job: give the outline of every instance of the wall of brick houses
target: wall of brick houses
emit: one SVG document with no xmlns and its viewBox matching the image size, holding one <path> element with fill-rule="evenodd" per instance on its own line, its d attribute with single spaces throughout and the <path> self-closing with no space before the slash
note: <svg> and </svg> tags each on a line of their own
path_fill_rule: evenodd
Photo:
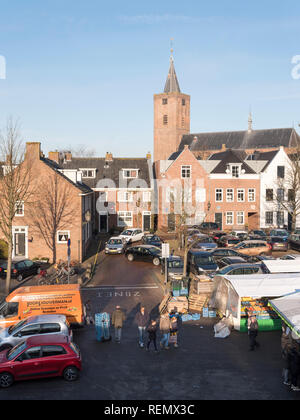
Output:
<svg viewBox="0 0 300 420">
<path fill-rule="evenodd" d="M 167 229 L 168 225 L 168 214 L 175 212 L 178 213 L 184 207 L 187 219 L 193 219 L 200 214 L 205 214 L 207 210 L 207 202 L 206 195 L 199 200 L 196 199 L 196 190 L 207 191 L 208 185 L 208 177 L 206 172 L 197 160 L 191 151 L 186 147 L 179 157 L 171 164 L 164 174 L 160 174 L 160 165 L 158 161 L 155 166 L 155 170 L 157 181 L 158 216 L 158 229 Z M 182 198 L 177 195 L 176 200 L 177 209 L 173 203 L 168 202 L 168 189 L 173 187 L 176 191 L 176 185 L 179 190 L 181 188 L 186 191 L 186 201 L 183 202 Z M 191 177 L 188 179 L 182 179 L 181 173 L 182 166 L 191 166 Z M 177 216 L 177 224 L 183 219 Z"/>
<path fill-rule="evenodd" d="M 13 224 L 14 230 L 19 229 L 26 228 L 27 235 L 25 239 L 25 246 L 27 250 L 27 257 L 31 259 L 43 257 L 48 258 L 52 261 L 52 252 L 46 244 L 42 235 L 34 225 L 31 214 L 34 198 L 34 192 L 27 202 L 24 203 L 24 215 L 15 217 Z M 71 259 L 81 261 L 83 255 L 82 230 L 82 198 L 80 195 L 80 190 L 62 178 L 59 178 L 61 183 L 67 183 L 70 203 L 73 210 L 70 223 L 61 230 L 70 231 L 71 247 Z M 44 182 L 47 182 L 55 173 L 51 168 L 40 160 L 41 153 L 40 148 L 40 143 L 27 143 L 27 155 L 32 159 L 31 172 L 31 186 L 32 190 L 41 189 Z M 63 244 L 57 243 L 57 260 L 67 260 L 67 244 Z"/>
<path fill-rule="evenodd" d="M 131 192 L 128 190 L 106 190 L 104 197 L 102 192 L 96 191 L 95 194 L 96 207 L 95 218 L 95 227 L 98 232 L 101 231 L 100 222 L 100 215 L 105 216 L 107 213 L 107 231 L 116 228 L 122 228 L 122 226 L 118 226 L 118 212 L 131 212 L 132 216 L 132 222 L 127 227 L 143 228 L 143 212 L 152 213 L 152 201 L 144 201 L 144 193 L 150 193 L 153 199 L 152 190 L 132 191 L 132 201 L 126 202 L 119 202 L 119 192 Z"/>
<path fill-rule="evenodd" d="M 249 230 L 259 228 L 260 198 L 260 180 L 259 175 L 243 175 L 239 178 L 225 178 L 229 176 L 224 173 L 224 177 L 218 176 L 218 179 L 214 179 L 212 174 L 210 177 L 208 186 L 207 197 L 209 204 L 210 210 L 207 215 L 206 221 L 215 222 L 215 213 L 222 213 L 222 230 L 229 231 L 235 229 L 244 229 L 248 226 Z M 227 189 L 233 189 L 234 193 L 234 202 L 227 202 L 227 198 L 226 195 Z M 222 202 L 216 201 L 216 189 L 222 189 L 223 193 L 223 198 Z M 226 212 L 233 212 L 233 224 L 226 224 Z M 238 224 L 237 215 L 238 212 L 244 212 L 244 224 Z M 244 190 L 244 202 L 238 202 L 238 189 Z M 249 189 L 255 189 L 255 202 L 249 201 Z M 251 178 L 246 180 L 244 177 Z"/>
</svg>

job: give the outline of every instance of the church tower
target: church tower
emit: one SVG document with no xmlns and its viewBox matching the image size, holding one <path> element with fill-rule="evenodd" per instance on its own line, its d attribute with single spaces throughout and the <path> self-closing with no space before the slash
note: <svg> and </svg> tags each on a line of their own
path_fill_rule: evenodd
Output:
<svg viewBox="0 0 300 420">
<path fill-rule="evenodd" d="M 190 96 L 185 94 L 181 93 L 175 70 L 174 63 L 173 54 L 171 54 L 170 63 L 170 68 L 164 90 L 164 93 L 154 95 L 154 162 L 168 159 L 171 154 L 177 151 L 179 145 L 184 134 L 190 134 Z"/>
</svg>

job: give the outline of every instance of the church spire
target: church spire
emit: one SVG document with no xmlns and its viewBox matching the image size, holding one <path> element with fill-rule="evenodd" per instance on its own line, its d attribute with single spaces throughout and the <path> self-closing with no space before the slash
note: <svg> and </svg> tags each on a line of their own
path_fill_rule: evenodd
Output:
<svg viewBox="0 0 300 420">
<path fill-rule="evenodd" d="M 174 65 L 173 50 L 173 46 L 171 46 L 170 66 L 169 71 L 164 90 L 164 93 L 171 93 L 176 92 L 180 93 L 181 92 L 176 74 Z"/>
</svg>

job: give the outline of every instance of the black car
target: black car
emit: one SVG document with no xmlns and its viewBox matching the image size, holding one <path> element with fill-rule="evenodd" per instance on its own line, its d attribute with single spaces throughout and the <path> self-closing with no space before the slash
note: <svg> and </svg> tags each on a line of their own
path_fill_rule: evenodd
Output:
<svg viewBox="0 0 300 420">
<path fill-rule="evenodd" d="M 125 255 L 129 262 L 136 261 L 141 261 L 152 262 L 155 266 L 159 266 L 161 261 L 161 250 L 157 247 L 156 247 L 149 245 L 139 245 L 141 246 L 136 246 L 128 248 L 125 252 Z"/>
<path fill-rule="evenodd" d="M 220 225 L 219 227 L 218 223 L 212 222 L 204 222 L 200 224 L 199 227 L 200 230 L 206 232 L 204 233 L 214 230 L 220 230 Z"/>
<path fill-rule="evenodd" d="M 161 248 L 163 242 L 164 242 L 159 236 L 155 235 L 145 235 L 142 239 L 143 244 L 148 245 L 156 246 Z"/>
<path fill-rule="evenodd" d="M 242 257 L 238 256 L 234 257 L 225 257 L 221 259 L 217 262 L 219 268 L 221 269 L 227 266 L 235 264 L 240 264 L 247 263 L 247 260 Z"/>
<path fill-rule="evenodd" d="M 288 245 L 290 249 L 299 250 L 300 250 L 300 235 L 298 234 L 293 234 L 295 233 L 291 234 L 288 240 Z"/>
<path fill-rule="evenodd" d="M 11 275 L 11 277 L 15 279 L 19 282 L 28 277 L 39 274 L 40 268 L 40 264 L 32 261 L 28 259 L 23 259 L 25 260 L 16 261 L 12 262 Z M 7 261 L 0 263 L 0 276 L 1 278 L 5 278 L 7 274 Z"/>
<path fill-rule="evenodd" d="M 218 267 L 213 258 L 210 251 L 202 251 L 194 249 L 191 249 L 188 253 L 188 257 L 187 264 L 188 272 L 190 272 L 197 275 L 202 273 L 205 272 L 209 273 L 210 272 L 215 272 L 218 268 Z"/>
</svg>

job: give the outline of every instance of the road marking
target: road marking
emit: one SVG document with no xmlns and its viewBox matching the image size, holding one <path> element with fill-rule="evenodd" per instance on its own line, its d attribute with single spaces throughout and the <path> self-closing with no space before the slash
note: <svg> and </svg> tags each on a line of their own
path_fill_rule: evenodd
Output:
<svg viewBox="0 0 300 420">
<path fill-rule="evenodd" d="M 104 290 L 115 290 L 122 289 L 120 290 L 127 289 L 157 289 L 160 287 L 156 285 L 157 286 L 105 286 L 97 287 L 83 288 L 80 290 Z"/>
</svg>

